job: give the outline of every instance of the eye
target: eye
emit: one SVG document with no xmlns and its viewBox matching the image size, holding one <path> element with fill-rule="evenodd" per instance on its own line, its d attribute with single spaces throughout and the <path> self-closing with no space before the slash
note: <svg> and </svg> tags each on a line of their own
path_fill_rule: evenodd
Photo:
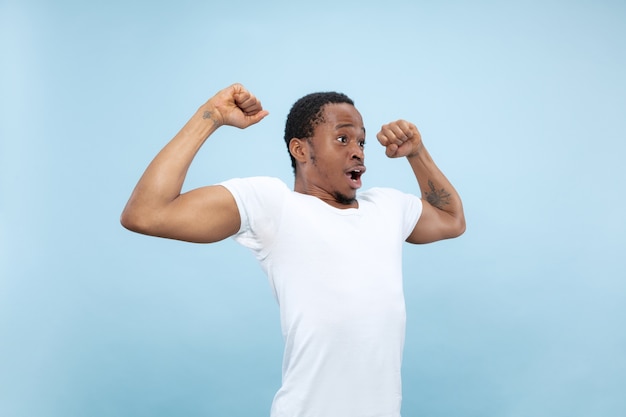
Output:
<svg viewBox="0 0 626 417">
<path fill-rule="evenodd" d="M 363 139 L 364 140 L 360 140 L 358 143 L 361 148 L 364 148 L 366 143 L 367 142 Z"/>
<path fill-rule="evenodd" d="M 337 141 L 341 142 L 342 144 L 346 144 L 348 141 L 348 137 L 343 135 L 338 137 L 337 136 Z"/>
</svg>

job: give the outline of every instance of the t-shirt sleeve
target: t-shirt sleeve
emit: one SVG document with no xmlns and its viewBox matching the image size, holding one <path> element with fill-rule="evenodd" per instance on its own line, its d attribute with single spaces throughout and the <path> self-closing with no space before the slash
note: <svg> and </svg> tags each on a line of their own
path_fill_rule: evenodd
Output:
<svg viewBox="0 0 626 417">
<path fill-rule="evenodd" d="M 400 193 L 405 203 L 401 206 L 404 208 L 404 226 L 403 230 L 404 234 L 403 238 L 406 240 L 410 235 L 418 222 L 422 212 L 423 206 L 422 200 L 417 196 L 410 194 Z"/>
<path fill-rule="evenodd" d="M 236 202 L 240 215 L 241 225 L 239 230 L 233 237 L 239 244 L 252 250 L 257 258 L 262 259 L 273 242 L 282 212 L 282 208 L 285 197 L 289 191 L 285 183 L 276 178 L 266 177 L 251 177 L 249 178 L 236 178 L 219 183 L 231 192 Z"/>
<path fill-rule="evenodd" d="M 421 215 L 423 206 L 421 198 L 415 195 L 402 192 L 398 190 L 390 188 L 375 188 L 371 191 L 376 194 L 380 194 L 381 198 L 382 204 L 386 204 L 386 211 L 390 213 L 395 213 L 401 220 L 401 229 L 402 239 L 406 240 L 412 232 L 418 221 Z"/>
</svg>

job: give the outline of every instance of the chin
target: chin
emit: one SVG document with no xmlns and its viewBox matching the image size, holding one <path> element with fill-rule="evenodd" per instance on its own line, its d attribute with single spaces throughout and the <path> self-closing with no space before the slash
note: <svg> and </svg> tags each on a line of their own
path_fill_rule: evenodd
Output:
<svg viewBox="0 0 626 417">
<path fill-rule="evenodd" d="M 343 205 L 349 205 L 353 204 L 356 200 L 356 193 L 354 193 L 350 196 L 337 192 L 334 197 L 337 202 Z"/>
</svg>

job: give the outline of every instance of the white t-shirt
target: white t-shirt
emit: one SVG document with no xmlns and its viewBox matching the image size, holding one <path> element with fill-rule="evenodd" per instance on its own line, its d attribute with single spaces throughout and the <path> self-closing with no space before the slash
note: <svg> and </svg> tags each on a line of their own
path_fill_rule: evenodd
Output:
<svg viewBox="0 0 626 417">
<path fill-rule="evenodd" d="M 402 245 L 418 221 L 422 208 L 421 200 L 416 196 L 385 188 L 374 188 L 358 194 L 358 208 L 337 209 L 315 197 L 291 191 L 280 179 L 265 177 L 242 178 L 221 183 L 234 195 L 241 216 L 241 229 L 234 237 L 236 241 L 252 250 L 267 275 L 279 305 L 282 331 L 285 342 L 282 385 L 274 398 L 271 417 L 399 417 L 401 402 L 401 367 L 405 330 L 405 308 L 402 281 Z"/>
</svg>

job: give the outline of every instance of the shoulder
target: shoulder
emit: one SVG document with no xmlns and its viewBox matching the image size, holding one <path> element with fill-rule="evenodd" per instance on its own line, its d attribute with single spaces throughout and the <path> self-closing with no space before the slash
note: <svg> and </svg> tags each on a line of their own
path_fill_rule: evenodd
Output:
<svg viewBox="0 0 626 417">
<path fill-rule="evenodd" d="M 276 194 L 283 194 L 291 191 L 284 182 L 279 178 L 263 176 L 258 176 L 254 177 L 238 178 L 229 179 L 218 184 L 223 186 L 229 190 L 236 198 L 238 195 L 255 194 L 264 195 L 271 194 L 272 196 Z"/>
<path fill-rule="evenodd" d="M 281 206 L 287 195 L 292 192 L 281 179 L 273 177 L 257 176 L 259 177 L 235 178 L 224 181 L 218 184 L 227 189 L 232 195 L 242 215 L 247 212 L 249 213 L 253 210 L 271 211 Z"/>
<path fill-rule="evenodd" d="M 419 197 L 412 194 L 405 193 L 399 190 L 393 188 L 383 187 L 374 187 L 364 191 L 359 194 L 359 199 L 369 201 L 376 202 L 374 203 L 390 201 L 391 202 L 400 202 L 408 200 L 416 200 L 416 199 L 421 201 Z"/>
<path fill-rule="evenodd" d="M 273 241 L 278 224 L 280 224 L 284 203 L 287 198 L 292 192 L 283 181 L 277 178 L 261 176 L 257 177 L 235 178 L 219 183 L 231 193 L 235 200 L 240 216 L 240 228 L 235 236 L 235 240 L 245 246 L 258 252 L 268 245 Z"/>
<path fill-rule="evenodd" d="M 286 184 L 280 179 L 275 177 L 263 176 L 253 176 L 255 177 L 234 178 L 220 182 L 219 185 L 222 185 L 228 188 L 231 187 L 245 187 L 247 186 L 264 187 L 281 189 L 285 189 L 289 190 Z"/>
<path fill-rule="evenodd" d="M 402 213 L 411 218 L 418 219 L 422 212 L 423 206 L 421 198 L 413 194 L 403 192 L 394 188 L 380 187 L 373 187 L 359 194 L 359 200 L 368 202 L 387 211 L 394 211 Z"/>
</svg>

